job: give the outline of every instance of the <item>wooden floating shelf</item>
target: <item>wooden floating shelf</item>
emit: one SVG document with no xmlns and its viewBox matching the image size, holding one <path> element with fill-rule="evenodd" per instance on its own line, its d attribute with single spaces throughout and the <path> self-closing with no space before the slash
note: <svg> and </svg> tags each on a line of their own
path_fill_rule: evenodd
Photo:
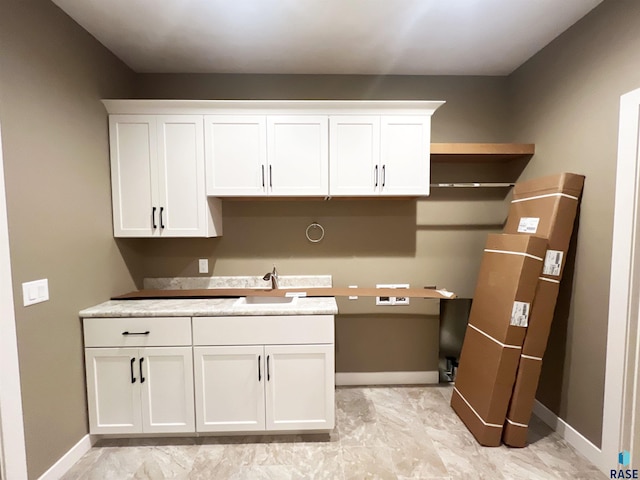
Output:
<svg viewBox="0 0 640 480">
<path fill-rule="evenodd" d="M 489 162 L 506 162 L 511 160 L 531 157 L 535 152 L 535 144 L 497 143 L 432 143 L 430 152 L 431 162 L 458 162 L 462 163 Z"/>
</svg>

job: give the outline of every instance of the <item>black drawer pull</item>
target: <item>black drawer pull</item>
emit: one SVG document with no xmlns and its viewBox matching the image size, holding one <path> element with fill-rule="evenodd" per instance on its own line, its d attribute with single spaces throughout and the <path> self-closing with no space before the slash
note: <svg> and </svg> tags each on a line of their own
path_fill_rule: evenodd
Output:
<svg viewBox="0 0 640 480">
<path fill-rule="evenodd" d="M 270 381 L 270 368 L 269 363 L 270 357 L 268 354 L 267 359 L 267 380 Z"/>
<path fill-rule="evenodd" d="M 134 375 L 134 368 L 135 358 L 131 358 L 130 363 L 131 381 L 132 384 L 136 382 L 136 379 Z"/>
<path fill-rule="evenodd" d="M 140 332 L 133 332 L 126 331 L 122 332 L 122 335 L 128 336 L 131 335 L 149 335 L 150 333 L 150 331 Z"/>
<path fill-rule="evenodd" d="M 160 228 L 163 229 L 165 228 L 163 217 L 163 215 L 164 207 L 160 207 L 160 215 L 159 213 L 160 219 Z"/>
<path fill-rule="evenodd" d="M 144 357 L 141 357 L 139 361 L 140 382 L 140 383 L 144 383 L 145 379 L 143 375 L 142 364 Z"/>
<path fill-rule="evenodd" d="M 378 165 L 376 165 L 375 168 L 375 187 L 378 187 Z"/>
<path fill-rule="evenodd" d="M 157 228 L 156 219 L 156 209 L 158 209 L 154 206 L 152 209 L 152 228 L 155 229 Z"/>
</svg>

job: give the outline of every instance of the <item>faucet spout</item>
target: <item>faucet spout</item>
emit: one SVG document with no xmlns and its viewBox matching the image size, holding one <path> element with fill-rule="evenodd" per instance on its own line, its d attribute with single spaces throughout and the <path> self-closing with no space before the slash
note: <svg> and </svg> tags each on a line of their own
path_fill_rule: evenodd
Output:
<svg viewBox="0 0 640 480">
<path fill-rule="evenodd" d="M 277 289 L 278 287 L 278 274 L 275 265 L 274 266 L 272 272 L 268 272 L 264 275 L 263 280 L 266 281 L 271 281 L 271 288 L 273 289 Z"/>
</svg>

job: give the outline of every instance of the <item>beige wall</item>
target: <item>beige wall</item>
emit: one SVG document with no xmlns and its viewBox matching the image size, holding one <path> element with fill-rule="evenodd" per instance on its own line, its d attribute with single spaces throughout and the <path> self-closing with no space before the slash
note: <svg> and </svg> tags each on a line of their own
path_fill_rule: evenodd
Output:
<svg viewBox="0 0 640 480">
<path fill-rule="evenodd" d="M 254 275 L 266 273 L 275 262 L 281 274 L 332 274 L 336 286 L 373 286 L 377 283 L 409 283 L 413 286 L 439 285 L 467 297 L 472 295 L 481 253 L 487 233 L 500 228 L 505 216 L 504 196 L 452 195 L 440 192 L 427 200 L 334 200 L 328 201 L 224 201 L 224 236 L 218 239 L 200 240 L 124 240 L 118 241 L 139 284 L 143 276 L 197 275 L 197 258 L 209 258 L 215 275 Z M 505 77 L 390 77 L 315 75 L 145 75 L 138 75 L 137 96 L 143 98 L 268 99 L 408 99 L 447 100 L 433 118 L 432 138 L 435 142 L 462 141 L 509 141 Z M 375 307 L 373 299 L 339 300 L 340 313 L 336 322 L 337 352 L 337 372 L 404 371 L 438 370 L 438 303 L 414 298 L 410 307 Z M 327 230 L 325 240 L 318 244 L 309 244 L 304 235 L 306 227 L 316 220 Z M 455 178 L 471 181 L 486 173 L 458 165 Z M 451 173 L 441 169 L 434 172 L 434 177 L 450 178 Z"/>
<path fill-rule="evenodd" d="M 523 174 L 528 177 L 568 170 L 587 175 L 576 253 L 574 282 L 567 285 L 554 334 L 538 397 L 597 445 L 600 441 L 618 104 L 619 95 L 640 85 L 640 3 L 630 0 L 609 0 L 509 77 L 392 77 L 312 75 L 134 75 L 72 21 L 46 0 L 4 0 L 0 8 L 0 105 L 19 348 L 30 478 L 36 478 L 87 432 L 79 309 L 134 288 L 146 276 L 197 275 L 197 258 L 209 258 L 215 275 L 262 274 L 275 263 L 282 274 L 331 273 L 336 285 L 372 285 L 378 282 L 406 282 L 416 286 L 437 284 L 471 297 L 486 233 L 499 230 L 506 212 L 503 193 L 435 191 L 429 200 L 250 201 L 224 201 L 224 236 L 217 239 L 113 240 L 111 231 L 107 123 L 99 98 L 356 99 L 423 99 L 448 101 L 433 117 L 434 142 L 536 142 L 538 153 Z M 410 308 L 376 308 L 370 300 L 342 301 L 337 324 L 338 371 L 427 370 L 436 368 L 437 306 L 426 300 L 414 300 Z M 20 283 L 49 277 L 51 301 L 30 307 L 21 307 Z M 450 169 L 433 165 L 435 179 L 500 179 L 501 171 L 460 166 Z M 316 220 L 327 229 L 325 242 L 312 246 L 304 238 L 304 228 Z"/>
<path fill-rule="evenodd" d="M 447 104 L 437 110 L 432 127 L 432 139 L 436 142 L 490 142 L 511 141 L 509 134 L 509 111 L 506 93 L 507 78 L 503 77 L 469 77 L 443 76 L 439 77 L 407 76 L 325 75 L 254 75 L 202 74 L 138 74 L 136 93 L 138 98 L 225 99 L 335 99 L 358 100 L 366 99 L 379 100 L 446 100 Z"/>
<path fill-rule="evenodd" d="M 566 285 L 556 314 L 549 351 L 545 360 L 538 398 L 597 446 L 601 441 L 603 400 L 613 216 L 619 101 L 620 95 L 640 86 L 640 2 L 633 0 L 608 0 L 519 69 L 510 77 L 515 137 L 536 142 L 536 155 L 523 174 L 524 178 L 564 171 L 586 174 L 575 256 L 573 287 Z"/>
<path fill-rule="evenodd" d="M 104 301 L 112 294 L 132 288 L 134 284 L 112 237 L 106 112 L 98 99 L 112 96 L 125 97 L 131 94 L 133 74 L 49 1 L 29 0 L 3 0 L 0 9 L 0 117 L 2 127 L 10 244 L 29 478 L 37 478 L 88 432 L 85 395 L 81 325 L 77 314 L 80 309 Z M 48 277 L 51 301 L 22 308 L 21 282 Z"/>
</svg>

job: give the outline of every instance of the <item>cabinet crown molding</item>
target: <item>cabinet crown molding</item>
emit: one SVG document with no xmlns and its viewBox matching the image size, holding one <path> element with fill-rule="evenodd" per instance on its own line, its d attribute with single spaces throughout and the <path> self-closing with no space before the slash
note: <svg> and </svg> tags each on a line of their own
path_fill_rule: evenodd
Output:
<svg viewBox="0 0 640 480">
<path fill-rule="evenodd" d="M 431 115 L 446 101 L 382 100 L 369 101 L 347 100 L 157 100 L 141 99 L 137 100 L 115 99 L 102 99 L 108 114 L 236 114 L 244 112 L 254 114 L 272 114 L 305 113 L 334 115 L 345 114 L 376 114 Z"/>
</svg>

